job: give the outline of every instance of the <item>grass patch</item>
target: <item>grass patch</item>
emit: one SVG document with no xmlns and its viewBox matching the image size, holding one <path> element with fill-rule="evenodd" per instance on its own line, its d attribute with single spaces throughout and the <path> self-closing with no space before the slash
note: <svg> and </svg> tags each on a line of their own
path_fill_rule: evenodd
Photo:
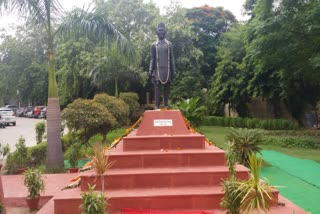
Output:
<svg viewBox="0 0 320 214">
<path fill-rule="evenodd" d="M 218 147 L 225 150 L 227 148 L 227 144 L 225 138 L 228 129 L 229 129 L 228 127 L 212 126 L 200 126 L 197 130 L 204 135 Z"/>
<path fill-rule="evenodd" d="M 126 129 L 127 128 L 120 128 L 113 130 L 107 134 L 107 139 L 108 143 L 112 143 L 112 141 L 116 138 L 118 138 L 122 136 Z"/>
</svg>

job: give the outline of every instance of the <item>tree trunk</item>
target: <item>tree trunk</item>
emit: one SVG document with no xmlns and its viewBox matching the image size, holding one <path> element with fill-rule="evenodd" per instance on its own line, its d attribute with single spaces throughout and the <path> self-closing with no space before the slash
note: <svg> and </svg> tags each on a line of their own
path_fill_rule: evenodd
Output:
<svg viewBox="0 0 320 214">
<path fill-rule="evenodd" d="M 47 143 L 48 141 L 47 148 L 47 168 L 62 168 L 64 164 L 63 159 L 63 154 L 61 140 L 61 122 L 60 111 L 59 98 L 50 98 L 49 96 L 48 100 L 47 115 Z"/>
<path fill-rule="evenodd" d="M 320 128 L 319 125 L 320 125 L 319 122 L 319 117 L 317 109 L 317 104 L 314 106 L 313 107 L 315 118 L 315 128 L 318 128 L 316 129 Z"/>
<path fill-rule="evenodd" d="M 118 78 L 115 78 L 114 82 L 115 80 L 115 97 L 118 97 L 119 96 L 118 91 Z"/>
<path fill-rule="evenodd" d="M 58 94 L 58 89 L 56 81 L 55 68 L 54 64 L 53 43 L 52 38 L 49 38 L 48 45 L 48 86 L 48 95 L 47 118 L 47 169 L 54 168 L 62 168 L 64 164 L 63 159 L 63 154 L 61 140 L 61 123 L 60 106 Z"/>
</svg>

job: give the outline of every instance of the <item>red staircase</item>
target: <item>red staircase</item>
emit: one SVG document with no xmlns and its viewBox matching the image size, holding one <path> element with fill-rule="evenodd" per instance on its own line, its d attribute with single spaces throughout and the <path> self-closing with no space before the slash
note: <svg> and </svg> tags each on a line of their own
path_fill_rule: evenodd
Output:
<svg viewBox="0 0 320 214">
<path fill-rule="evenodd" d="M 146 111 L 138 130 L 135 130 L 122 140 L 117 147 L 111 150 L 109 160 L 115 163 L 104 176 L 106 196 L 109 198 L 108 202 L 109 204 L 108 209 L 109 213 L 120 213 L 122 208 L 126 208 L 158 210 L 209 210 L 218 209 L 223 194 L 221 184 L 222 178 L 227 178 L 229 174 L 228 169 L 225 164 L 224 151 L 216 147 L 212 146 L 206 145 L 204 136 L 197 133 L 191 133 L 187 128 L 180 112 L 175 110 L 168 111 Z M 96 190 L 101 190 L 101 186 L 100 179 L 96 179 L 92 171 L 87 171 L 81 175 L 81 184 L 80 188 L 65 190 L 59 193 L 54 196 L 54 214 L 69 213 L 80 213 L 79 207 L 81 203 L 80 193 L 88 189 L 88 184 L 96 184 Z M 237 176 L 242 179 L 247 179 L 249 170 L 241 165 L 237 165 Z"/>
</svg>

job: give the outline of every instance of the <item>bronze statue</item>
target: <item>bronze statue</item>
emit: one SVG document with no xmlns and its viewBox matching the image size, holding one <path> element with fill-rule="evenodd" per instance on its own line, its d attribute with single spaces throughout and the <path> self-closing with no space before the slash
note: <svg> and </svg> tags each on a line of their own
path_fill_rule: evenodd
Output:
<svg viewBox="0 0 320 214">
<path fill-rule="evenodd" d="M 165 108 L 169 108 L 168 98 L 169 100 L 170 86 L 171 81 L 174 79 L 175 72 L 174 57 L 173 52 L 172 43 L 165 39 L 166 33 L 165 23 L 159 23 L 157 27 L 156 33 L 159 39 L 151 45 L 151 57 L 149 70 L 148 74 L 151 80 L 154 85 L 155 93 L 155 105 L 158 110 L 160 106 L 160 88 L 163 84 L 163 88 L 164 104 Z"/>
</svg>

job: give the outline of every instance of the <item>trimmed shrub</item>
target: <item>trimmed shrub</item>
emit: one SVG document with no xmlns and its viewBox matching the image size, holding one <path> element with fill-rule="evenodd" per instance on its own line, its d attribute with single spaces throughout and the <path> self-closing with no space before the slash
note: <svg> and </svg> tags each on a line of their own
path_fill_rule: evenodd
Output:
<svg viewBox="0 0 320 214">
<path fill-rule="evenodd" d="M 122 92 L 124 93 L 120 93 L 119 97 L 129 106 L 129 115 L 131 122 L 133 118 L 132 117 L 136 111 L 137 112 L 139 109 L 140 105 L 138 101 L 139 99 L 138 94 L 133 92 Z"/>
<path fill-rule="evenodd" d="M 110 113 L 108 109 L 101 104 L 91 100 L 80 99 L 76 99 L 73 103 L 69 104 L 62 112 L 62 117 L 66 122 L 67 126 L 71 132 L 78 136 L 81 143 L 86 144 L 91 137 L 97 134 L 101 134 L 105 137 L 106 133 L 114 128 L 116 124 L 116 120 L 114 116 Z"/>
<path fill-rule="evenodd" d="M 30 147 L 28 148 L 28 152 L 30 155 L 31 161 L 31 165 L 36 166 L 38 166 L 45 163 L 46 159 L 47 146 L 47 142 L 43 142 L 36 145 L 37 146 Z"/>
<path fill-rule="evenodd" d="M 116 120 L 118 123 L 117 127 L 121 127 L 127 125 L 128 125 L 129 119 L 129 106 L 121 99 L 117 99 L 116 97 L 103 93 L 104 94 L 99 94 L 95 95 L 94 100 L 93 98 L 94 101 L 99 103 L 106 107 L 109 111 L 116 119 Z"/>
<path fill-rule="evenodd" d="M 266 136 L 262 138 L 261 144 L 268 145 L 272 145 L 279 146 L 287 148 L 295 148 L 314 149 L 320 149 L 320 144 L 316 142 L 312 139 L 308 138 L 304 138 L 284 137 L 278 137 Z"/>
<path fill-rule="evenodd" d="M 46 130 L 46 126 L 45 121 L 41 121 L 41 122 L 36 123 L 35 127 L 36 135 L 36 140 L 37 144 L 41 143 L 43 140 L 44 135 Z"/>
<path fill-rule="evenodd" d="M 204 118 L 202 125 L 211 126 L 221 126 L 245 128 L 253 129 L 257 128 L 269 130 L 294 130 L 299 128 L 298 123 L 287 120 L 281 119 L 274 119 L 264 120 L 255 118 L 225 117 L 209 116 Z"/>
</svg>

